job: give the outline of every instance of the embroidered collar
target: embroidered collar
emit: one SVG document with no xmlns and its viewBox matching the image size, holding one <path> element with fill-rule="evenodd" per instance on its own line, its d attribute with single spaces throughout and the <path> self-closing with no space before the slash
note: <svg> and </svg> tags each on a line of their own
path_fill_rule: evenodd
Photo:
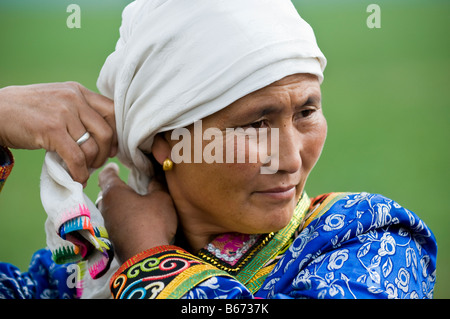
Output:
<svg viewBox="0 0 450 319">
<path fill-rule="evenodd" d="M 304 192 L 296 206 L 292 219 L 288 225 L 277 233 L 261 234 L 250 235 L 235 233 L 229 233 L 220 235 L 198 252 L 198 256 L 205 261 L 233 275 L 243 283 L 246 283 L 253 275 L 282 250 L 299 226 L 303 220 L 310 204 L 310 199 Z M 258 256 L 258 258 L 253 257 Z"/>
<path fill-rule="evenodd" d="M 257 252 L 273 238 L 274 233 L 259 235 L 248 235 L 236 233 L 222 234 L 216 238 L 204 248 L 199 251 L 198 254 L 202 259 L 213 265 L 234 275 L 240 271 L 254 256 Z"/>
<path fill-rule="evenodd" d="M 210 243 L 206 246 L 206 250 L 213 255 L 232 266 L 235 266 L 236 264 L 263 235 L 250 235 L 235 233 L 230 233 L 228 234 L 223 234 L 214 239 L 214 241 Z"/>
</svg>

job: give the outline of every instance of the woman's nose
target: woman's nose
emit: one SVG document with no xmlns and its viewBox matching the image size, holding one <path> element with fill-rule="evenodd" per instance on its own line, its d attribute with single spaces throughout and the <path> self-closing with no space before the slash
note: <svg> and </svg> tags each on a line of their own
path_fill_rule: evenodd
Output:
<svg viewBox="0 0 450 319">
<path fill-rule="evenodd" d="M 279 135 L 278 170 L 281 172 L 285 172 L 291 174 L 296 172 L 300 170 L 302 164 L 301 153 L 302 142 L 301 137 L 301 133 L 293 127 L 288 127 L 286 128 L 280 129 Z"/>
</svg>

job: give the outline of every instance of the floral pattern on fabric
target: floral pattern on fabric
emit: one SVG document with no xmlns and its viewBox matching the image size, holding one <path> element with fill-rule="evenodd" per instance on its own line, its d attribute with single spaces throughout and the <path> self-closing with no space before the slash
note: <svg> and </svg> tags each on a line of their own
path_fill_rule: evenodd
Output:
<svg viewBox="0 0 450 319">
<path fill-rule="evenodd" d="M 424 222 L 413 213 L 391 200 L 380 195 L 361 193 L 349 195 L 339 201 L 326 213 L 313 221 L 302 231 L 266 280 L 262 288 L 257 294 L 269 298 L 432 298 L 435 279 L 437 246 L 433 235 Z"/>
<path fill-rule="evenodd" d="M 6 263 L 0 263 L 0 299 L 70 299 L 75 298 L 77 293 L 75 285 L 71 285 L 67 282 L 70 271 L 67 265 L 58 265 L 54 263 L 51 257 L 51 253 L 49 249 L 41 249 L 34 254 L 29 268 L 27 272 L 23 273 L 16 267 Z"/>
<path fill-rule="evenodd" d="M 201 283 L 184 295 L 181 299 L 253 299 L 253 296 L 247 288 L 238 281 L 234 279 L 222 277 L 213 277 Z"/>
</svg>

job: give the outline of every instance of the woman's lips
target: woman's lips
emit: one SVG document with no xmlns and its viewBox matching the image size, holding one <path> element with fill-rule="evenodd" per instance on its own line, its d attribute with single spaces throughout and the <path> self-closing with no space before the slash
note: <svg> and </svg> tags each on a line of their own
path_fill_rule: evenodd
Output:
<svg viewBox="0 0 450 319">
<path fill-rule="evenodd" d="M 259 195 L 260 195 L 270 199 L 277 200 L 290 200 L 295 195 L 296 191 L 296 187 L 297 186 L 293 185 L 291 186 L 283 187 L 279 187 L 261 191 L 257 191 L 253 193 Z"/>
</svg>

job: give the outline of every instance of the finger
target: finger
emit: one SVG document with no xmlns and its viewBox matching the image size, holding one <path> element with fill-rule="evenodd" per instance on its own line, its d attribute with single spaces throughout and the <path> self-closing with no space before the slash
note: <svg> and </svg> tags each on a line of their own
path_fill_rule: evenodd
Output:
<svg viewBox="0 0 450 319">
<path fill-rule="evenodd" d="M 117 164 L 115 163 L 108 163 L 102 170 L 99 175 L 98 179 L 99 181 L 99 185 L 102 191 L 103 196 L 105 197 L 113 186 L 128 186 L 120 179 L 119 174 L 119 168 Z"/>
<path fill-rule="evenodd" d="M 66 164 L 70 174 L 74 180 L 84 185 L 86 184 L 89 177 L 89 173 L 84 152 L 81 149 L 73 139 L 67 134 L 66 136 L 60 137 L 60 142 L 57 142 L 55 150 L 63 160 Z"/>
<path fill-rule="evenodd" d="M 74 180 L 84 185 L 85 185 L 89 177 L 88 167 L 86 161 L 86 155 L 77 143 L 77 140 L 87 132 L 76 113 L 73 109 L 66 104 L 62 103 L 55 112 L 54 116 L 48 119 L 48 129 L 43 133 L 44 137 L 42 138 L 41 147 L 51 151 L 56 151 L 66 164 L 70 174 Z"/>
<path fill-rule="evenodd" d="M 84 164 L 88 169 L 92 167 L 98 168 L 93 166 L 96 159 L 98 158 L 99 148 L 96 142 L 91 133 L 89 138 L 86 141 L 79 143 L 79 139 L 88 131 L 80 121 L 80 119 L 75 115 L 67 120 L 67 128 L 68 134 L 67 139 L 71 138 L 78 146 L 78 147 L 84 154 Z M 69 158 L 66 160 L 71 161 L 71 159 Z M 68 162 L 65 163 L 69 166 Z M 64 147 L 64 145 L 61 146 Z"/>
<path fill-rule="evenodd" d="M 115 129 L 115 122 L 114 105 L 114 101 L 100 94 L 98 94 L 82 86 L 79 88 L 90 106 L 104 118 L 105 118 L 110 126 Z"/>
<path fill-rule="evenodd" d="M 99 114 L 104 118 L 112 130 L 111 152 L 110 157 L 115 156 L 117 152 L 117 146 L 118 144 L 116 127 L 114 107 L 114 101 L 104 96 L 91 91 L 84 87 L 81 87 L 81 91 L 85 98 L 88 104 Z"/>
<path fill-rule="evenodd" d="M 91 137 L 85 142 L 80 145 L 79 146 L 85 155 L 85 161 L 88 168 L 98 168 L 98 166 L 95 166 L 95 160 L 98 158 L 99 148 L 94 138 Z"/>
<path fill-rule="evenodd" d="M 83 124 L 88 132 L 90 133 L 92 138 L 97 146 L 97 152 L 93 161 L 91 164 L 91 167 L 97 168 L 103 165 L 110 155 L 111 151 L 113 135 L 113 131 L 104 118 L 99 115 L 96 111 L 91 108 L 86 104 L 86 106 L 80 106 L 79 113 L 80 119 Z"/>
<path fill-rule="evenodd" d="M 70 111 L 64 113 L 65 118 L 64 119 L 70 133 L 74 139 L 78 138 L 77 134 L 83 134 L 87 131 L 89 132 L 97 145 L 97 152 L 94 161 L 89 164 L 96 168 L 102 166 L 109 156 L 111 152 L 112 142 L 114 131 L 102 115 L 95 110 L 90 104 L 86 96 L 97 95 L 90 91 L 80 84 L 74 82 L 70 82 L 66 84 L 71 93 L 70 98 L 70 102 L 65 108 Z M 84 132 L 79 133 L 80 130 L 79 125 L 82 125 Z M 89 153 L 87 158 L 90 158 Z"/>
<path fill-rule="evenodd" d="M 130 187 L 121 180 L 118 174 L 119 170 L 117 164 L 113 163 L 108 163 L 105 167 L 99 174 L 99 185 L 101 189 L 102 198 L 100 203 L 101 207 L 99 209 L 105 219 L 105 222 L 108 222 L 107 219 L 113 218 L 118 214 L 114 213 L 123 205 L 123 198 L 127 198 L 128 194 L 132 192 Z"/>
</svg>

